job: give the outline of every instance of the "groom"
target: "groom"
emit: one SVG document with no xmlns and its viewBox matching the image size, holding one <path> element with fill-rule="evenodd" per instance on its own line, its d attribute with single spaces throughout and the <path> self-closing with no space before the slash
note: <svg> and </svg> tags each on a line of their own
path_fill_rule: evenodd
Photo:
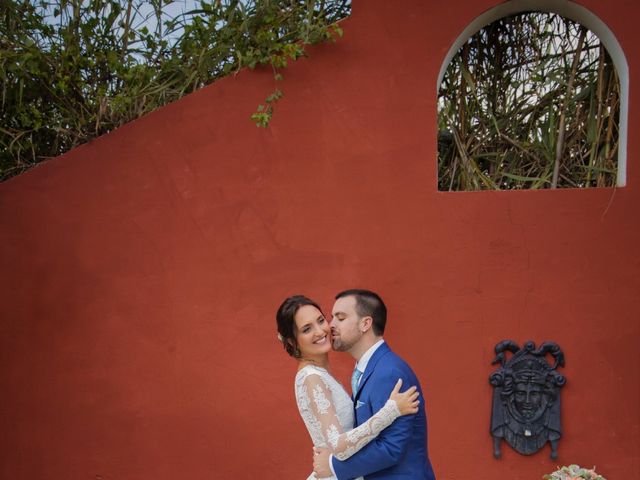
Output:
<svg viewBox="0 0 640 480">
<path fill-rule="evenodd" d="M 352 381 L 355 416 L 355 427 L 363 423 L 384 406 L 398 378 L 402 378 L 404 387 L 416 386 L 422 395 L 418 379 L 406 362 L 392 352 L 382 338 L 386 322 L 386 308 L 381 298 L 371 290 L 345 290 L 338 294 L 333 308 L 331 325 L 334 350 L 349 352 L 357 362 Z M 425 403 L 421 402 L 418 413 L 400 417 L 391 425 L 381 432 L 378 437 L 347 460 L 341 461 L 331 455 L 323 448 L 314 460 L 314 468 L 318 478 L 334 475 L 340 480 L 345 480 L 363 476 L 367 479 L 391 479 L 435 480 L 434 474 L 428 457 Z"/>
</svg>

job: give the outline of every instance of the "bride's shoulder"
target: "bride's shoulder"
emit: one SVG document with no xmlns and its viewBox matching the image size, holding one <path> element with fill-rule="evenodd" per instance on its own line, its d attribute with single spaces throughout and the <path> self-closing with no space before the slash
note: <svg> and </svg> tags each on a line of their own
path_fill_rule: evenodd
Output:
<svg viewBox="0 0 640 480">
<path fill-rule="evenodd" d="M 313 365 L 307 365 L 297 371 L 296 378 L 296 382 L 305 381 L 303 380 L 312 375 L 317 375 L 324 378 L 328 376 L 329 374 L 326 369 Z"/>
<path fill-rule="evenodd" d="M 310 390 L 317 391 L 318 388 L 325 389 L 331 392 L 335 389 L 335 381 L 326 369 L 313 365 L 306 365 L 297 372 L 294 384 L 297 395 L 309 395 Z"/>
</svg>

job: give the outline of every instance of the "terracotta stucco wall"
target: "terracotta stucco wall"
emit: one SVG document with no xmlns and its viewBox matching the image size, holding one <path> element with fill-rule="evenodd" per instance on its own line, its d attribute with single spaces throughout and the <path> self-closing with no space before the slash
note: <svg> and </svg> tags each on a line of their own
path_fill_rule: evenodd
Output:
<svg viewBox="0 0 640 480">
<path fill-rule="evenodd" d="M 423 383 L 429 416 L 430 454 L 439 479 L 537 479 L 560 463 L 594 464 L 611 479 L 640 478 L 639 294 L 640 288 L 639 153 L 636 133 L 639 129 L 637 23 L 640 5 L 624 0 L 580 2 L 608 25 L 625 51 L 629 65 L 630 93 L 627 187 L 615 190 L 443 193 L 436 188 L 436 82 L 442 60 L 459 33 L 480 14 L 497 3 L 489 0 L 413 1 L 358 0 L 344 26 L 345 38 L 334 45 L 320 47 L 285 71 L 284 95 L 269 130 L 256 129 L 247 117 L 274 85 L 270 71 L 241 72 L 0 186 L 0 300 L 3 308 L 0 326 L 0 477 L 4 479 L 301 479 L 310 472 L 311 445 L 292 398 L 295 364 L 276 343 L 274 311 L 285 296 L 303 291 L 330 310 L 334 292 L 358 285 L 380 291 L 390 308 L 387 341 L 413 365 Z M 558 462 L 548 459 L 548 449 L 526 459 L 505 448 L 503 460 L 494 461 L 488 432 L 493 346 L 503 338 L 557 341 L 566 353 L 568 382 L 563 392 L 563 434 Z M 337 353 L 332 360 L 336 375 L 346 383 L 353 362 Z"/>
</svg>

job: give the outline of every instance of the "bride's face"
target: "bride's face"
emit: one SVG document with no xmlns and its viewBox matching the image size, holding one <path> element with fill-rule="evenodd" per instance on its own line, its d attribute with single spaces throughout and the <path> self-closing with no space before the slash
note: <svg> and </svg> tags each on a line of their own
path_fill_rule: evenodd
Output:
<svg viewBox="0 0 640 480">
<path fill-rule="evenodd" d="M 296 338 L 302 358 L 307 358 L 328 353 L 331 349 L 331 333 L 329 325 L 321 311 L 311 305 L 303 305 L 296 313 L 294 318 L 296 326 Z"/>
</svg>

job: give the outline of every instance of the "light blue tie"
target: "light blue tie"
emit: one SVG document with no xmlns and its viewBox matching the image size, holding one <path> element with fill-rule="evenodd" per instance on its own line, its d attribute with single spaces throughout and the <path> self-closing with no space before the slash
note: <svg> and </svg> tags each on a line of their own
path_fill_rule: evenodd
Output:
<svg viewBox="0 0 640 480">
<path fill-rule="evenodd" d="M 362 372 L 356 368 L 352 374 L 351 383 L 353 395 L 354 398 L 356 394 L 358 389 L 358 385 L 361 375 L 362 377 L 363 372 Z"/>
</svg>

